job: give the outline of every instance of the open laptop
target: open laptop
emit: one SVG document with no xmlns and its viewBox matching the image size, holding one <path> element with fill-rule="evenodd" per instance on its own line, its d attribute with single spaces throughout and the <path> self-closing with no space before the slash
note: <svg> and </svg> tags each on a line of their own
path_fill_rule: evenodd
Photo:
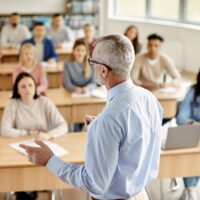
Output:
<svg viewBox="0 0 200 200">
<path fill-rule="evenodd" d="M 186 125 L 174 127 L 169 127 L 167 130 L 167 134 L 165 138 L 162 142 L 162 144 L 161 148 L 164 150 L 176 149 L 185 148 L 189 148 L 196 147 L 199 145 L 200 137 L 200 126 L 199 124 L 197 125 Z"/>
</svg>

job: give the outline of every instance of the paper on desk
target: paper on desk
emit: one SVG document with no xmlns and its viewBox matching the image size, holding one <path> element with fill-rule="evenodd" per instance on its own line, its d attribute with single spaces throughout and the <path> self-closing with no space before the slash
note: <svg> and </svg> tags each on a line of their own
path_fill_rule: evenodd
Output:
<svg viewBox="0 0 200 200">
<path fill-rule="evenodd" d="M 176 88 L 172 87 L 168 87 L 164 88 L 161 88 L 157 90 L 158 92 L 163 93 L 176 93 L 177 89 L 176 91 Z"/>
<path fill-rule="evenodd" d="M 91 96 L 105 99 L 107 98 L 107 94 L 106 89 L 102 88 L 95 88 L 97 89 L 93 89 L 91 92 Z"/>
<path fill-rule="evenodd" d="M 44 142 L 53 152 L 56 156 L 60 156 L 65 155 L 69 153 L 69 151 L 68 151 L 62 147 L 52 142 L 48 141 L 44 141 Z M 24 154 L 27 155 L 26 151 L 18 145 L 21 144 L 23 144 L 35 147 L 39 147 L 39 145 L 37 145 L 34 141 L 34 139 L 30 139 L 32 140 L 26 140 L 19 142 L 10 144 L 10 147 L 18 151 L 19 152 Z"/>
<path fill-rule="evenodd" d="M 42 67 L 49 67 L 53 68 L 57 66 L 57 64 L 55 63 L 41 62 L 40 65 L 41 63 Z"/>
</svg>

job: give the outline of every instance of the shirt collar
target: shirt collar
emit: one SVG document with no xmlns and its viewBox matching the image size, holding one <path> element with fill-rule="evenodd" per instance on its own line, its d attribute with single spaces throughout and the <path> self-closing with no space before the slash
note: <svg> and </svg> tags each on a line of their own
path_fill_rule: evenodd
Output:
<svg viewBox="0 0 200 200">
<path fill-rule="evenodd" d="M 134 85 L 131 79 L 129 79 L 113 87 L 109 90 L 108 89 L 107 96 L 107 102 L 109 102 L 118 94 L 129 89 L 133 87 Z"/>
</svg>

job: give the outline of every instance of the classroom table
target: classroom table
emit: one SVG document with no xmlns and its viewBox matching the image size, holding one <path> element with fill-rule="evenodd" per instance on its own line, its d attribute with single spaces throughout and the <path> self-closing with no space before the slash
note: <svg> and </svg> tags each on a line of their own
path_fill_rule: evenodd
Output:
<svg viewBox="0 0 200 200">
<path fill-rule="evenodd" d="M 58 62 L 58 64 L 54 67 L 44 67 L 44 69 L 47 73 L 48 83 L 48 88 L 57 88 L 61 86 L 62 85 L 63 75 L 63 67 L 64 63 L 62 62 Z M 13 71 L 17 64 L 15 63 L 1 63 L 0 66 L 0 90 L 8 90 L 12 89 L 12 75 Z"/>
<path fill-rule="evenodd" d="M 32 136 L 25 136 L 18 138 L 8 138 L 0 137 L 0 178 L 0 192 L 18 191 L 41 190 L 46 190 L 63 189 L 71 187 L 61 181 L 55 176 L 49 172 L 46 168 L 42 166 L 38 166 L 31 164 L 25 156 L 17 152 L 9 147 L 9 144 L 25 140 L 30 138 Z M 188 149 L 176 150 L 161 151 L 160 169 L 159 172 L 158 179 L 163 179 L 167 178 L 200 175 L 200 170 L 199 166 L 200 162 L 200 147 Z M 52 141 L 58 144 L 67 149 L 70 153 L 62 157 L 65 161 L 78 164 L 84 164 L 84 158 L 87 133 L 69 133 L 65 135 L 60 137 L 53 140 Z"/>
<path fill-rule="evenodd" d="M 48 89 L 47 91 L 47 95 L 55 104 L 58 108 L 61 113 L 68 123 L 79 123 L 84 121 L 84 115 L 86 114 L 93 115 L 97 115 L 103 108 L 106 102 L 106 100 L 102 98 L 90 97 L 72 97 L 70 92 L 66 90 L 63 88 L 55 88 L 53 89 Z M 164 93 L 154 92 L 153 93 L 159 101 L 164 111 L 164 118 L 171 118 L 175 116 L 176 115 L 177 103 L 180 99 L 184 97 L 186 90 L 185 86 L 184 89 L 180 89 L 178 92 L 171 94 Z M 11 95 L 11 91 L 0 91 L 0 121 L 2 117 L 3 110 L 8 100 Z"/>
<path fill-rule="evenodd" d="M 18 61 L 19 49 L 11 49 L 5 48 L 0 50 L 1 52 L 1 54 L 3 58 L 3 62 L 7 63 L 9 62 L 13 63 L 17 63 Z M 70 55 L 72 51 L 72 47 L 66 47 L 64 48 L 57 48 L 56 51 L 58 55 L 58 60 L 60 61 L 64 61 L 69 58 Z"/>
</svg>

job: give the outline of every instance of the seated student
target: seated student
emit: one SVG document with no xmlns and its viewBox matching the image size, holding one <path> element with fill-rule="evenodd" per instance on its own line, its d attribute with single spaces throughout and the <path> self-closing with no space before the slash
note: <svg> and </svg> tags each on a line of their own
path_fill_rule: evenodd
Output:
<svg viewBox="0 0 200 200">
<path fill-rule="evenodd" d="M 14 137 L 26 135 L 32 135 L 37 138 L 43 140 L 48 140 L 53 138 L 58 137 L 64 134 L 68 131 L 68 127 L 64 119 L 54 104 L 47 97 L 38 95 L 35 81 L 32 76 L 28 73 L 22 71 L 17 77 L 13 87 L 13 93 L 11 98 L 5 108 L 3 114 L 1 126 L 1 135 L 4 136 Z"/>
<path fill-rule="evenodd" d="M 46 62 L 51 63 L 51 64 L 56 62 L 57 58 L 57 54 L 54 47 L 53 43 L 50 39 L 46 38 L 46 28 L 43 23 L 39 22 L 36 22 L 33 29 L 33 37 L 30 39 L 24 41 L 23 44 L 27 43 L 31 43 L 31 44 L 35 45 L 36 49 L 37 58 L 39 62 L 45 61 Z"/>
<path fill-rule="evenodd" d="M 148 52 L 143 54 L 137 55 L 131 73 L 131 77 L 135 84 L 139 85 L 148 89 L 152 90 L 164 87 L 171 86 L 179 86 L 181 77 L 180 73 L 178 71 L 170 58 L 166 56 L 160 52 L 162 44 L 164 40 L 162 37 L 156 34 L 153 34 L 148 36 L 148 45 L 147 43 Z M 171 82 L 166 83 L 165 79 L 166 75 L 168 75 L 172 78 Z"/>
<path fill-rule="evenodd" d="M 200 122 L 200 72 L 199 70 L 197 77 L 197 83 L 191 87 L 189 91 L 187 93 L 182 103 L 181 104 L 177 117 L 177 123 L 178 125 L 191 124 L 196 122 Z M 198 199 L 193 189 L 196 187 L 200 179 L 200 177 L 196 176 L 198 177 L 188 177 L 183 179 L 184 181 L 185 189 L 180 199 L 181 200 L 196 200 Z"/>
<path fill-rule="evenodd" d="M 4 48 L 19 48 L 22 42 L 23 41 L 31 37 L 29 29 L 24 25 L 21 25 L 20 22 L 20 15 L 17 13 L 12 13 L 10 17 L 10 21 L 9 24 L 4 25 L 2 29 L 1 38 L 1 47 Z"/>
<path fill-rule="evenodd" d="M 74 45 L 70 60 L 67 60 L 64 64 L 64 87 L 71 91 L 79 93 L 84 93 L 89 89 L 96 87 L 96 84 L 94 70 L 88 63 L 87 58 L 88 58 L 88 54 L 87 45 L 83 39 L 80 39 L 76 40 Z"/>
<path fill-rule="evenodd" d="M 73 43 L 74 39 L 73 34 L 70 28 L 66 26 L 64 26 L 63 21 L 63 16 L 60 14 L 55 14 L 53 17 L 53 21 L 52 28 L 51 26 L 48 30 L 48 36 L 53 42 L 56 48 L 62 48 Z"/>
<path fill-rule="evenodd" d="M 46 72 L 45 72 L 40 64 L 38 64 L 36 56 L 36 52 L 35 48 L 32 44 L 28 43 L 26 44 L 25 44 L 21 47 L 19 59 L 19 63 L 15 68 L 13 72 L 13 77 L 12 75 L 13 80 L 13 84 L 14 84 L 17 76 L 23 71 L 31 74 L 35 80 L 37 86 L 37 90 L 38 94 L 45 94 L 48 84 Z"/>
<path fill-rule="evenodd" d="M 89 55 L 91 56 L 92 54 L 92 50 L 93 52 L 95 41 L 96 43 L 95 29 L 94 25 L 90 24 L 85 24 L 83 28 L 84 32 L 84 38 L 83 38 L 88 45 L 89 51 Z"/>
<path fill-rule="evenodd" d="M 1 135 L 9 137 L 16 137 L 26 135 L 31 135 L 39 140 L 47 140 L 58 137 L 68 132 L 68 128 L 67 124 L 54 104 L 46 97 L 37 95 L 37 91 L 36 84 L 32 76 L 29 73 L 23 72 L 18 75 L 14 84 L 12 96 L 5 108 L 3 114 L 1 125 Z M 16 192 L 16 200 L 26 200 L 30 199 L 33 200 L 37 198 L 37 192 Z"/>
<path fill-rule="evenodd" d="M 124 33 L 125 36 L 129 38 L 133 45 L 135 52 L 135 54 L 139 53 L 141 51 L 142 45 L 139 43 L 138 38 L 138 28 L 136 26 L 132 25 L 131 25 L 128 27 L 127 28 Z"/>
</svg>

